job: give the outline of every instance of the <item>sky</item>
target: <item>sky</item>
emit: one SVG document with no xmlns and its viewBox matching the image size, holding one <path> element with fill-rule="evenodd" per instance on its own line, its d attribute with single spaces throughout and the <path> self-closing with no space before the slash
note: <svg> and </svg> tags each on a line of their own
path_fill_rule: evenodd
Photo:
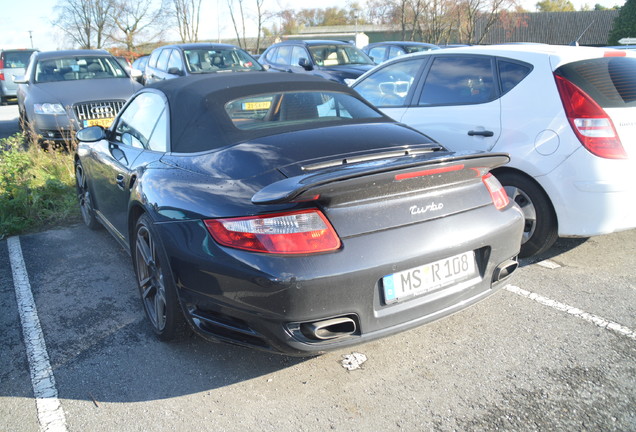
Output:
<svg viewBox="0 0 636 432">
<path fill-rule="evenodd" d="M 58 0 L 0 0 L 0 49 L 15 48 L 27 48 L 34 47 L 41 50 L 51 50 L 69 48 L 69 44 L 63 40 L 62 33 L 51 24 L 52 18 L 56 15 L 55 8 Z M 202 17 L 199 33 L 199 39 L 217 39 L 220 33 L 221 37 L 230 37 L 234 35 L 226 0 L 203 0 L 202 7 Z M 279 10 L 291 8 L 295 9 L 310 8 L 343 7 L 344 0 L 321 0 L 317 2 L 313 0 L 266 0 L 265 6 L 267 10 Z M 592 7 L 597 3 L 607 7 L 624 4 L 626 0 L 570 0 L 578 11 L 584 4 Z M 522 4 L 526 10 L 533 11 L 538 0 L 522 0 Z M 364 4 L 364 0 L 358 0 L 359 4 Z"/>
</svg>

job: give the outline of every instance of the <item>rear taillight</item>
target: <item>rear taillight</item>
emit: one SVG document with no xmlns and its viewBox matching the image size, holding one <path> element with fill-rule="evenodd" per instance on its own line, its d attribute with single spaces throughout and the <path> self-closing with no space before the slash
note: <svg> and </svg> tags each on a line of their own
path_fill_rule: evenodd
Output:
<svg viewBox="0 0 636 432">
<path fill-rule="evenodd" d="M 212 236 L 219 244 L 229 247 L 257 252 L 285 254 L 302 254 L 326 252 L 338 249 L 341 244 L 340 240 L 332 226 L 320 210 L 312 209 L 287 213 L 235 218 L 204 220 L 205 225 Z"/>
<path fill-rule="evenodd" d="M 0 70 L 4 69 L 4 62 L 2 58 L 0 58 Z M 4 81 L 5 79 L 4 73 L 0 72 L 0 81 Z"/>
<path fill-rule="evenodd" d="M 509 203 L 509 198 L 504 188 L 495 176 L 494 177 L 490 172 L 482 177 L 483 182 L 487 188 L 491 196 L 493 203 L 498 210 L 505 208 Z"/>
<path fill-rule="evenodd" d="M 573 130 L 584 147 L 596 156 L 613 159 L 621 159 L 628 157 L 617 134 L 612 121 L 603 109 L 588 95 L 576 85 L 561 76 L 555 75 L 556 82 L 566 114 Z"/>
</svg>

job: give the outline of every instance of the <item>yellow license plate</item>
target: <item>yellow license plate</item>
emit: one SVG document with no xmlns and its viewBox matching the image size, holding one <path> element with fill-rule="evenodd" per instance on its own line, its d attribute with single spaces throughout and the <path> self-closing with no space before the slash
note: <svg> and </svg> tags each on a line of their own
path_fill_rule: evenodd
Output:
<svg viewBox="0 0 636 432">
<path fill-rule="evenodd" d="M 104 128 L 109 128 L 112 123 L 114 119 L 115 118 L 104 118 L 102 119 L 92 119 L 86 120 L 84 121 L 84 125 L 85 127 L 94 126 L 100 126 Z"/>
<path fill-rule="evenodd" d="M 260 102 L 249 102 L 243 103 L 243 110 L 262 110 L 269 109 L 271 105 L 271 101 L 264 101 Z"/>
</svg>

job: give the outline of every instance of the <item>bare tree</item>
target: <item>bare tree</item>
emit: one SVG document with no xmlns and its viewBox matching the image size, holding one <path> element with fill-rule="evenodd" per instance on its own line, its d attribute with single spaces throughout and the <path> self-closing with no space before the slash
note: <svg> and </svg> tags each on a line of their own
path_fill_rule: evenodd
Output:
<svg viewBox="0 0 636 432">
<path fill-rule="evenodd" d="M 255 0 L 256 4 L 257 18 L 257 34 L 256 47 L 255 52 L 260 54 L 260 48 L 261 36 L 264 23 L 266 16 L 265 11 L 264 13 L 263 6 L 264 0 Z"/>
<path fill-rule="evenodd" d="M 82 49 L 104 48 L 109 39 L 109 34 L 112 28 L 112 22 L 110 19 L 110 13 L 114 6 L 113 0 L 60 0 L 56 7 L 58 14 L 52 23 L 63 31 L 73 44 Z"/>
<path fill-rule="evenodd" d="M 458 3 L 458 7 L 462 10 L 464 14 L 461 27 L 461 39 L 468 43 L 478 44 L 482 42 L 492 27 L 499 22 L 499 14 L 508 9 L 514 9 L 517 5 L 516 0 L 466 0 L 462 3 Z M 476 33 L 476 29 L 479 21 L 481 21 L 481 30 L 478 36 Z"/>
<path fill-rule="evenodd" d="M 517 0 L 464 0 L 458 3 L 452 0 L 372 0 L 367 3 L 368 7 L 367 13 L 373 23 L 378 21 L 377 17 L 382 17 L 382 24 L 392 24 L 400 28 L 402 40 L 421 40 L 436 44 L 452 42 L 477 43 L 482 42 L 492 27 L 504 19 L 506 10 L 514 10 L 518 5 Z M 480 32 L 477 33 L 478 23 Z"/>
<path fill-rule="evenodd" d="M 365 9 L 359 8 L 365 11 L 366 19 L 370 24 L 380 25 L 393 23 L 394 12 L 395 8 L 394 0 L 368 0 Z"/>
<path fill-rule="evenodd" d="M 274 24 L 269 28 L 265 28 L 263 32 L 267 35 L 280 36 L 287 34 L 296 34 L 298 31 L 301 25 L 297 17 L 296 11 L 291 9 L 284 9 L 272 15 L 272 18 L 278 19 L 279 25 Z"/>
<path fill-rule="evenodd" d="M 227 4 L 230 11 L 230 15 L 237 39 L 238 44 L 241 48 L 245 49 L 247 44 L 246 41 L 246 36 L 245 23 L 246 19 L 243 8 L 243 4 L 244 0 L 227 0 Z M 235 3 L 239 4 L 238 5 L 238 17 L 235 11 Z M 239 30 L 239 26 L 242 28 Z"/>
<path fill-rule="evenodd" d="M 455 3 L 453 0 L 429 0 L 424 6 L 418 25 L 419 39 L 426 42 L 438 44 L 447 43 L 456 29 L 455 22 L 452 18 L 452 13 Z"/>
<path fill-rule="evenodd" d="M 246 25 L 248 20 L 254 19 L 257 25 L 256 52 L 260 52 L 261 35 L 266 34 L 276 34 L 279 30 L 274 28 L 270 29 L 264 29 L 264 25 L 266 21 L 276 15 L 266 12 L 263 6 L 265 0 L 254 0 L 256 15 L 255 17 L 246 15 L 245 12 L 247 5 L 247 0 L 227 0 L 227 4 L 234 29 L 236 35 L 237 43 L 242 49 L 247 49 Z"/>
<path fill-rule="evenodd" d="M 167 18 L 163 5 L 153 8 L 151 2 L 132 0 L 116 0 L 116 6 L 111 14 L 114 24 L 114 31 L 112 35 L 112 39 L 117 42 L 125 45 L 127 51 L 134 52 L 139 41 L 148 42 L 156 40 L 160 38 L 163 32 L 162 28 L 166 24 Z"/>
<path fill-rule="evenodd" d="M 93 23 L 95 32 L 96 44 L 96 48 L 103 48 L 107 42 L 111 39 L 110 36 L 114 24 L 111 18 L 111 13 L 115 5 L 113 0 L 92 0 L 93 2 L 92 12 L 93 16 Z"/>
<path fill-rule="evenodd" d="M 174 17 L 178 27 L 180 37 L 182 42 L 198 42 L 198 35 L 200 19 L 201 0 L 173 0 L 174 12 Z"/>
</svg>

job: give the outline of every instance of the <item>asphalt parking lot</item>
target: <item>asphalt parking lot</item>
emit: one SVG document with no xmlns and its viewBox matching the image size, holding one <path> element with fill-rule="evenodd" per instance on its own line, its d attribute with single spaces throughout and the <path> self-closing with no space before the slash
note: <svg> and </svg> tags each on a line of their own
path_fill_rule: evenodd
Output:
<svg viewBox="0 0 636 432">
<path fill-rule="evenodd" d="M 0 431 L 252 431 L 369 431 L 373 430 L 440 431 L 550 431 L 554 430 L 636 431 L 636 230 L 588 239 L 561 239 L 549 252 L 534 260 L 525 261 L 505 288 L 475 306 L 437 322 L 378 341 L 308 359 L 292 358 L 207 342 L 195 336 L 181 343 L 157 342 L 145 320 L 135 285 L 130 258 L 104 230 L 92 231 L 80 225 L 0 240 Z M 357 370 L 348 371 L 342 362 L 354 352 L 367 358 Z M 0 125 L 5 113 L 16 105 L 0 108 Z"/>
<path fill-rule="evenodd" d="M 38 431 L 41 423 L 52 421 L 58 431 L 122 430 L 133 431 L 263 430 L 267 431 L 376 430 L 509 430 L 558 430 L 623 431 L 636 430 L 636 299 L 636 230 L 581 241 L 562 240 L 541 263 L 524 263 L 509 286 L 473 307 L 440 321 L 379 341 L 309 359 L 284 357 L 226 345 L 209 343 L 195 337 L 180 343 L 158 343 L 146 324 L 136 290 L 129 257 L 104 230 L 93 232 L 80 225 L 0 241 L 0 323 L 0 431 Z M 16 246 L 22 256 L 46 348 L 35 353 L 37 374 L 50 371 L 53 385 L 40 375 L 32 380 L 29 372 L 34 362 L 28 358 L 16 298 Z M 356 371 L 343 368 L 343 356 L 356 352 L 368 358 Z M 50 369 L 39 361 L 46 356 Z"/>
<path fill-rule="evenodd" d="M 18 118 L 18 110 L 17 101 L 11 101 L 6 105 L 0 105 L 0 138 L 5 138 L 11 136 L 19 131 Z"/>
</svg>

